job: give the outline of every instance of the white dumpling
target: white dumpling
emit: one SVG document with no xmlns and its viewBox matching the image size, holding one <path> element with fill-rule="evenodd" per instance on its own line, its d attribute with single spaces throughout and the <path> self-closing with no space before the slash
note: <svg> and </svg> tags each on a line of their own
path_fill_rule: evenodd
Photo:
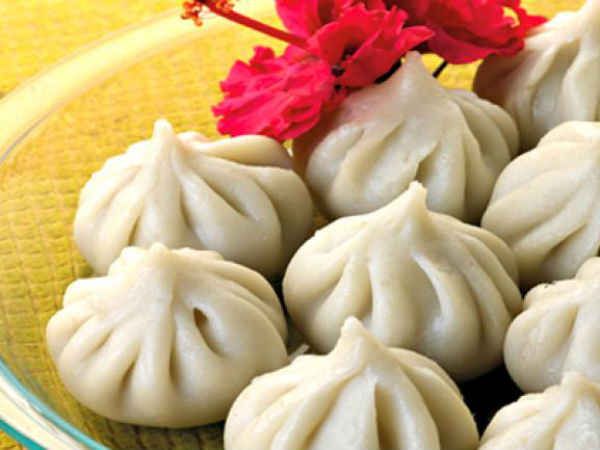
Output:
<svg viewBox="0 0 600 450">
<path fill-rule="evenodd" d="M 516 402 L 504 407 L 498 412 L 485 432 L 479 450 L 600 450 L 600 386 L 577 373 L 572 372 L 565 375 L 560 385 L 551 387 L 542 393 L 525 395 Z"/>
<path fill-rule="evenodd" d="M 525 310 L 513 322 L 508 331 L 505 343 L 505 362 L 512 377 L 524 392 L 540 391 L 559 382 L 565 372 L 570 371 L 580 372 L 596 382 L 600 382 L 600 258 L 595 257 L 587 261 L 578 272 L 575 279 L 562 281 L 549 285 L 540 285 L 529 292 L 526 297 Z"/>
<path fill-rule="evenodd" d="M 102 169 L 93 175 L 82 191 L 74 227 L 76 243 L 84 256 L 98 274 L 104 273 L 124 247 L 131 245 L 146 247 L 158 241 L 173 249 L 186 247 L 218 251 L 226 258 L 259 271 L 266 276 L 281 274 L 293 253 L 311 231 L 313 214 L 312 203 L 308 190 L 302 181 L 291 169 L 291 159 L 284 148 L 274 140 L 260 136 L 247 136 L 211 142 L 198 133 L 184 133 L 177 136 L 168 122 L 160 120 L 156 123 L 152 139 L 135 144 L 125 153 L 108 160 Z"/>
<path fill-rule="evenodd" d="M 323 121 L 315 129 L 294 142 L 294 157 L 299 170 L 320 203 L 323 212 L 332 217 L 339 217 L 370 212 L 387 204 L 407 189 L 411 181 L 418 180 L 429 190 L 428 206 L 434 211 L 448 214 L 469 222 L 478 223 L 487 203 L 497 176 L 515 155 L 519 146 L 516 126 L 508 114 L 500 108 L 470 92 L 445 89 L 427 70 L 418 53 L 410 53 L 399 70 L 386 82 L 363 89 L 349 96 L 331 117 Z"/>
<path fill-rule="evenodd" d="M 522 298 L 516 284 L 517 272 L 512 252 L 500 239 L 485 230 L 465 224 L 450 216 L 429 212 L 426 208 L 426 190 L 415 181 L 406 192 L 388 205 L 372 213 L 339 219 L 319 231 L 299 249 L 288 266 L 283 285 L 286 306 L 295 324 L 311 346 L 321 353 L 331 350 L 338 338 L 341 325 L 348 316 L 356 316 L 386 345 L 411 349 L 432 358 L 454 377 L 461 380 L 475 377 L 500 364 L 505 333 L 513 317 L 521 311 Z"/>
<path fill-rule="evenodd" d="M 254 379 L 236 400 L 228 416 L 225 427 L 225 450 L 476 450 L 479 438 L 475 423 L 456 386 L 437 364 L 423 356 L 407 350 L 387 348 L 379 342 L 354 318 L 349 318 L 344 324 L 339 341 L 332 352 L 325 356 L 306 355 L 298 357 L 290 366 Z"/>
<path fill-rule="evenodd" d="M 512 247 L 515 253 L 523 286 L 528 287 L 541 283 L 573 277 L 580 266 L 589 258 L 598 254 L 600 246 L 600 123 L 582 122 L 569 122 L 558 127 L 544 137 L 537 148 L 520 156 L 505 169 L 499 178 L 489 205 L 482 221 L 482 226 L 499 236 Z"/>
<path fill-rule="evenodd" d="M 259 274 L 247 268 L 224 260 L 215 252 L 186 249 L 171 251 L 159 243 L 148 249 L 126 248 L 105 277 L 79 280 L 70 285 L 64 296 L 64 308 L 53 316 L 47 327 L 47 342 L 61 378 L 67 389 L 84 405 L 101 415 L 117 421 L 142 425 L 178 428 L 201 425 L 223 420 L 235 398 L 254 376 L 279 368 L 287 362 L 285 343 L 286 324 L 277 296 L 267 281 Z"/>
<path fill-rule="evenodd" d="M 473 87 L 478 94 L 504 107 L 515 119 L 520 129 L 522 143 L 525 149 L 533 148 L 546 133 L 563 122 L 576 120 L 585 121 L 600 121 L 600 0 L 589 0 L 579 11 L 558 14 L 554 19 L 536 29 L 526 38 L 524 50 L 515 56 L 509 57 L 494 56 L 486 60 L 480 67 Z"/>
</svg>

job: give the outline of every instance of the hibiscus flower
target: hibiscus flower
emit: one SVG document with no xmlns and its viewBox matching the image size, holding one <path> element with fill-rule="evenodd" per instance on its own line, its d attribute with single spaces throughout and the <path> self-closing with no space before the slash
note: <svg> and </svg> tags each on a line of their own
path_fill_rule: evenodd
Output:
<svg viewBox="0 0 600 450">
<path fill-rule="evenodd" d="M 395 6 L 408 12 L 408 25 L 425 25 L 434 32 L 434 36 L 426 43 L 425 50 L 438 54 L 448 62 L 454 64 L 469 63 L 493 55 L 512 56 L 523 49 L 525 37 L 530 30 L 546 21 L 544 17 L 531 15 L 522 7 L 520 0 L 386 0 L 388 6 Z"/>
<path fill-rule="evenodd" d="M 276 0 L 277 10 L 287 30 L 278 29 L 235 12 L 232 0 L 191 0 L 184 3 L 184 17 L 201 24 L 203 11 L 209 10 L 227 19 L 288 43 L 287 50 L 279 56 L 266 47 L 256 47 L 254 57 L 248 62 L 237 61 L 221 85 L 225 98 L 212 110 L 219 119 L 218 129 L 221 133 L 233 135 L 260 134 L 282 141 L 296 138 L 316 125 L 324 113 L 333 109 L 352 91 L 368 86 L 390 74 L 407 52 L 413 49 L 436 53 L 447 61 L 435 72 L 436 77 L 448 62 L 459 64 L 472 62 L 494 54 L 506 56 L 514 55 L 523 48 L 525 36 L 530 29 L 544 22 L 545 18 L 528 14 L 518 0 Z"/>
<path fill-rule="evenodd" d="M 433 34 L 428 28 L 419 26 L 404 28 L 407 17 L 406 13 L 394 7 L 389 10 L 381 9 L 368 10 L 366 6 L 361 4 L 344 10 L 336 20 L 323 26 L 308 40 L 313 52 L 328 62 L 338 75 L 337 83 L 342 86 L 352 88 L 360 88 L 372 84 L 379 78 L 384 75 L 410 50 L 429 39 Z"/>
<path fill-rule="evenodd" d="M 310 35 L 305 15 L 307 9 L 299 8 L 296 20 L 289 9 L 285 20 L 302 35 L 276 29 L 235 12 L 228 1 L 218 0 L 185 2 L 185 17 L 200 21 L 201 12 L 206 8 L 228 19 L 290 43 L 282 56 L 276 56 L 272 50 L 264 47 L 256 47 L 254 57 L 247 63 L 237 60 L 226 79 L 220 84 L 225 98 L 212 110 L 219 119 L 219 132 L 235 136 L 246 134 L 262 134 L 280 141 L 296 138 L 316 125 L 324 112 L 332 110 L 352 90 L 367 86 L 388 72 L 408 51 L 427 40 L 433 34 L 425 27 L 419 26 L 404 28 L 406 14 L 396 8 L 386 9 L 383 3 L 332 0 L 329 4 L 332 8 L 319 16 L 319 22 L 309 24 L 318 28 Z"/>
</svg>

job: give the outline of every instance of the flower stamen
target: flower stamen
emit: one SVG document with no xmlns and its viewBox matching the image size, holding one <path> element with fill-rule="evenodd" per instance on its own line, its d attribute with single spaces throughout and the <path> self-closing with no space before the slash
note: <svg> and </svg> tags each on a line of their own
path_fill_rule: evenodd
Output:
<svg viewBox="0 0 600 450">
<path fill-rule="evenodd" d="M 183 3 L 184 11 L 181 18 L 193 20 L 196 25 L 200 26 L 203 24 L 202 15 L 206 9 L 224 18 L 236 23 L 292 45 L 299 47 L 308 51 L 308 45 L 305 39 L 280 29 L 271 26 L 258 21 L 235 11 L 232 0 L 190 0 Z"/>
</svg>

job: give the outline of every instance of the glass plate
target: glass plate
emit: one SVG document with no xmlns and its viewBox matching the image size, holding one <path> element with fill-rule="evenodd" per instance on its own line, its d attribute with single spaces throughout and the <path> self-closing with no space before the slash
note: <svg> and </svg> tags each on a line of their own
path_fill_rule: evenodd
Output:
<svg viewBox="0 0 600 450">
<path fill-rule="evenodd" d="M 179 131 L 196 129 L 210 136 L 217 135 L 209 107 L 219 100 L 218 80 L 222 79 L 236 58 L 247 58 L 256 44 L 278 45 L 250 31 L 235 27 L 216 17 L 209 17 L 201 29 L 181 20 L 179 8 L 117 32 L 79 51 L 17 89 L 0 101 L 0 273 L 0 374 L 7 382 L 0 390 L 23 411 L 28 403 L 27 416 L 36 423 L 21 428 L 2 422 L 1 429 L 32 448 L 40 448 L 22 430 L 35 425 L 55 434 L 63 433 L 64 448 L 73 448 L 73 442 L 95 449 L 113 448 L 136 449 L 209 449 L 222 447 L 220 425 L 188 430 L 162 430 L 120 424 L 101 418 L 77 403 L 62 386 L 47 351 L 44 338 L 46 322 L 60 306 L 65 287 L 76 278 L 89 275 L 91 271 L 79 254 L 72 240 L 72 226 L 79 191 L 87 179 L 110 156 L 124 151 L 129 144 L 149 136 L 155 119 L 166 116 Z M 262 0 L 239 5 L 241 10 L 264 20 L 275 21 L 272 1 Z"/>
<path fill-rule="evenodd" d="M 68 448 L 79 446 L 95 449 L 217 449 L 222 447 L 222 425 L 185 430 L 168 430 L 125 425 L 101 418 L 76 402 L 63 387 L 47 352 L 44 338 L 46 322 L 61 305 L 63 291 L 75 278 L 87 276 L 92 272 L 77 251 L 72 239 L 72 225 L 80 189 L 95 170 L 99 169 L 107 157 L 123 152 L 129 144 L 148 137 L 157 118 L 166 117 L 180 131 L 195 129 L 215 137 L 215 124 L 209 108 L 219 100 L 218 80 L 222 80 L 235 58 L 247 59 L 256 44 L 281 46 L 251 31 L 232 26 L 217 18 L 207 18 L 205 26 L 199 29 L 179 19 L 179 10 L 174 10 L 116 33 L 74 54 L 6 96 L 0 104 L 0 370 L 5 385 L 0 390 L 43 431 L 54 435 Z M 441 77 L 445 85 L 469 88 L 474 66 L 450 69 Z M 239 3 L 241 10 L 267 21 L 276 22 L 271 0 Z M 0 428 L 32 448 L 40 448 L 31 437 L 0 421 Z M 427 63 L 433 68 L 438 62 L 430 58 Z"/>
</svg>

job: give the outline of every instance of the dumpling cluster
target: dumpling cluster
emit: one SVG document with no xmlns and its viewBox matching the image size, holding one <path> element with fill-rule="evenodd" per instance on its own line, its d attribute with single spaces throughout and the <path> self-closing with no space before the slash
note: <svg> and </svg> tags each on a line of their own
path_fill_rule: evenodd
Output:
<svg viewBox="0 0 600 450">
<path fill-rule="evenodd" d="M 551 285 L 540 285 L 528 293 L 525 303 L 525 311 L 517 317 L 510 327 L 507 336 L 505 346 L 505 361 L 511 376 L 525 392 L 540 391 L 559 382 L 566 371 L 576 371 L 596 382 L 600 382 L 600 258 L 592 258 L 585 263 L 578 272 L 575 279 L 562 281 Z"/>
<path fill-rule="evenodd" d="M 523 396 L 516 402 L 505 407 L 498 412 L 484 434 L 480 450 L 600 450 L 600 385 L 595 383 L 576 373 L 567 373 L 560 384 L 552 387 L 540 394 L 531 394 Z"/>
<path fill-rule="evenodd" d="M 325 356 L 299 356 L 290 366 L 257 378 L 239 395 L 228 416 L 225 428 L 225 450 L 232 450 L 329 450 L 333 449 L 364 450 L 475 450 L 478 444 L 478 433 L 475 423 L 456 386 L 438 365 L 425 357 L 407 350 L 386 348 L 367 332 L 357 319 L 349 318 L 343 326 L 340 339 L 332 352 Z"/>
<path fill-rule="evenodd" d="M 77 280 L 69 286 L 64 298 L 64 308 L 54 315 L 47 327 L 48 346 L 65 386 L 80 402 L 97 413 L 117 421 L 145 425 L 177 428 L 207 424 L 224 419 L 235 398 L 254 376 L 280 367 L 288 361 L 285 345 L 286 324 L 277 296 L 267 281 L 254 271 L 222 259 L 217 253 L 187 249 L 171 251 L 159 243 L 148 249 L 126 248 L 110 268 L 107 277 Z"/>
<path fill-rule="evenodd" d="M 542 283 L 573 277 L 580 266 L 589 258 L 597 255 L 600 248 L 600 123 L 582 122 L 569 122 L 556 128 L 544 137 L 537 148 L 516 158 L 501 174 L 482 222 L 483 227 L 501 237 L 515 252 L 523 285 L 529 287 Z"/>
<path fill-rule="evenodd" d="M 124 247 L 131 246 L 147 247 L 158 241 L 173 249 L 186 247 L 218 251 L 227 259 L 255 269 L 267 276 L 281 274 L 293 253 L 311 231 L 313 212 L 310 194 L 301 179 L 290 169 L 291 160 L 285 149 L 275 141 L 261 136 L 246 136 L 214 142 L 209 142 L 197 133 L 187 133 L 177 136 L 168 122 L 161 120 L 156 123 L 152 139 L 132 145 L 127 152 L 108 160 L 102 169 L 93 175 L 82 191 L 74 226 L 75 240 L 81 252 L 97 273 L 103 275 Z"/>
<path fill-rule="evenodd" d="M 326 114 L 296 111 L 321 122 L 293 142 L 293 157 L 279 142 L 261 135 L 211 141 L 196 132 L 177 134 L 166 120 L 157 121 L 152 138 L 107 161 L 82 190 L 74 227 L 75 243 L 100 277 L 73 282 L 47 328 L 48 347 L 65 387 L 84 405 L 101 415 L 124 423 L 173 428 L 197 426 L 225 420 L 225 450 L 600 450 L 600 361 L 600 200 L 600 123 L 565 120 L 600 120 L 600 0 L 589 0 L 580 11 L 559 16 L 528 36 L 526 49 L 514 58 L 491 57 L 479 68 L 475 93 L 445 88 L 428 72 L 418 52 L 408 53 L 395 73 L 348 95 L 333 111 L 316 101 Z M 468 381 L 502 364 L 503 354 L 510 375 L 524 391 L 539 391 L 560 383 L 541 394 L 526 396 L 497 413 L 480 444 L 476 424 L 453 380 Z M 278 296 L 265 278 L 283 275 L 283 297 L 289 316 L 314 355 L 287 356 L 287 320 Z M 314 224 L 312 194 L 326 217 L 337 219 L 309 237 Z M 572 277 L 576 278 L 536 287 L 527 295 L 524 313 L 520 288 Z M 311 72 L 314 66 L 286 55 L 281 60 Z M 338 71 L 319 65 L 333 81 Z M 521 148 L 535 149 L 517 158 Z"/>
<path fill-rule="evenodd" d="M 366 215 L 342 218 L 320 230 L 300 248 L 289 264 L 283 283 L 285 303 L 294 322 L 311 346 L 320 352 L 331 351 L 340 334 L 340 329 L 347 317 L 356 316 L 386 345 L 412 349 L 435 360 L 456 379 L 470 379 L 500 364 L 505 333 L 512 319 L 520 312 L 522 300 L 517 284 L 517 271 L 512 252 L 500 239 L 485 230 L 465 224 L 452 217 L 428 211 L 426 207 L 426 190 L 416 181 L 407 191 L 385 207 Z"/>
<path fill-rule="evenodd" d="M 363 89 L 353 94 L 340 105 L 333 116 L 294 142 L 294 157 L 307 183 L 317 198 L 323 211 L 331 218 L 371 212 L 389 203 L 406 190 L 413 180 L 420 181 L 429 190 L 428 205 L 434 211 L 444 213 L 472 223 L 478 223 L 500 172 L 516 154 L 519 144 L 516 125 L 505 111 L 469 92 L 444 89 L 426 69 L 417 53 L 409 53 L 399 70 L 386 82 Z"/>
<path fill-rule="evenodd" d="M 482 64 L 478 72 L 474 87 L 478 94 L 502 106 L 513 116 L 519 127 L 524 148 L 533 148 L 546 133 L 561 123 L 574 120 L 587 121 L 600 120 L 600 1 L 588 0 L 579 12 L 561 13 L 549 22 L 534 30 L 526 40 L 525 49 L 514 57 L 491 57 Z"/>
</svg>

